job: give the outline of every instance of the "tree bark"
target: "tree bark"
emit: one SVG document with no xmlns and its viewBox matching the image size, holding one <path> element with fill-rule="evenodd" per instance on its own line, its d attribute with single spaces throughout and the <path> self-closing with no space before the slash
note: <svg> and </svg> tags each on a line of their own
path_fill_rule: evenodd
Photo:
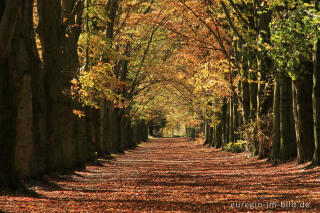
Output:
<svg viewBox="0 0 320 213">
<path fill-rule="evenodd" d="M 248 122 L 249 121 L 250 113 L 250 100 L 249 83 L 248 84 L 247 80 L 243 80 L 241 84 L 241 90 L 243 101 L 242 105 L 243 119 L 244 123 Z"/>
<path fill-rule="evenodd" d="M 16 190 L 19 185 L 15 165 L 15 153 L 17 126 L 16 127 L 17 113 L 16 90 L 14 80 L 14 74 L 12 70 L 10 70 L 8 54 L 9 54 L 12 40 L 16 27 L 16 23 L 21 6 L 21 2 L 15 1 L 3 1 L 1 6 L 3 6 L 0 11 L 0 46 L 1 50 L 0 57 L 0 139 L 1 137 L 0 144 L 1 147 L 0 152 L 0 189 Z"/>
<path fill-rule="evenodd" d="M 221 118 L 222 132 L 222 140 L 223 138 L 222 144 L 224 145 L 228 143 L 228 139 L 227 122 L 227 102 L 225 98 L 223 101 Z"/>
<path fill-rule="evenodd" d="M 243 74 L 241 84 L 242 105 L 243 109 L 242 110 L 244 123 L 246 123 L 249 121 L 250 115 L 250 92 L 248 80 L 248 54 L 245 48 L 242 51 L 242 72 Z"/>
<path fill-rule="evenodd" d="M 250 118 L 253 120 L 255 120 L 257 115 L 256 116 L 257 110 L 257 102 L 258 96 L 257 98 L 258 92 L 258 84 L 254 82 L 249 84 L 250 98 Z M 257 80 L 255 76 L 253 79 L 253 80 Z"/>
<path fill-rule="evenodd" d="M 210 131 L 209 122 L 206 118 L 205 123 L 205 143 L 202 145 L 208 145 L 210 140 Z"/>
<path fill-rule="evenodd" d="M 284 75 L 283 73 L 281 77 L 280 90 L 280 160 L 284 162 L 289 160 L 295 157 L 297 153 L 297 148 L 295 131 L 294 124 L 293 112 L 292 97 L 292 81 L 289 77 Z"/>
<path fill-rule="evenodd" d="M 125 150 L 129 149 L 129 119 L 125 118 L 122 118 L 121 123 L 121 142 L 123 150 Z"/>
<path fill-rule="evenodd" d="M 0 119 L 0 143 L 1 147 L 0 152 L 0 188 L 17 189 L 17 178 L 14 160 L 15 153 L 16 139 L 16 126 L 17 112 L 16 97 L 16 93 L 14 85 L 13 74 L 9 68 L 7 60 L 0 62 Z"/>
<path fill-rule="evenodd" d="M 79 145 L 73 141 L 74 125 L 73 109 L 74 105 L 71 99 L 70 82 L 78 69 L 79 65 L 77 50 L 77 43 L 81 30 L 81 17 L 83 5 L 83 1 L 67 0 L 60 1 L 52 0 L 38 0 L 39 23 L 38 30 L 43 52 L 43 66 L 45 74 L 45 87 L 47 107 L 46 112 L 47 147 L 48 147 L 48 171 L 64 170 L 69 160 L 74 161 L 76 157 L 75 155 L 67 157 L 66 151 L 72 149 L 72 152 L 75 152 Z"/>
<path fill-rule="evenodd" d="M 107 111 L 107 107 L 104 100 L 101 100 L 99 108 L 99 119 L 98 117 L 99 123 L 99 137 L 100 135 L 98 142 L 98 155 L 104 157 L 107 153 L 107 137 L 105 136 L 109 135 L 107 133 L 107 125 L 112 123 L 109 123 L 111 122 L 107 120 L 108 116 Z"/>
<path fill-rule="evenodd" d="M 0 11 L 0 17 L 1 17 L 0 24 L 0 50 L 1 48 L 0 55 L 0 62 L 4 62 L 6 60 L 8 49 L 9 51 L 10 46 L 16 27 L 16 23 L 18 16 L 18 15 L 21 11 L 21 1 L 17 0 L 3 0 L 2 3 L 3 8 L 0 8 L 2 11 Z M 1 13 L 3 10 L 3 14 L 1 14 Z"/>
<path fill-rule="evenodd" d="M 43 114 L 43 109 L 41 93 L 43 90 L 39 84 L 39 80 L 41 83 L 41 77 L 39 71 L 40 60 L 36 48 L 34 31 L 33 26 L 33 10 L 34 0 L 25 0 L 22 9 L 21 15 L 18 19 L 15 32 L 12 43 L 12 52 L 10 55 L 10 68 L 15 74 L 15 82 L 17 94 L 17 106 L 18 110 L 17 119 L 17 141 L 15 161 L 18 173 L 21 178 L 28 178 L 44 172 L 44 157 L 42 154 L 41 144 L 43 141 L 43 129 L 39 126 L 44 123 L 42 112 Z"/>
<path fill-rule="evenodd" d="M 280 158 L 280 88 L 278 76 L 276 76 L 274 84 L 274 91 L 273 110 L 273 119 L 272 138 L 272 142 L 271 159 L 277 162 Z"/>
<path fill-rule="evenodd" d="M 112 114 L 114 129 L 115 133 L 114 131 L 114 151 L 117 153 L 123 153 L 123 151 L 121 143 L 121 116 L 119 112 L 119 108 L 113 108 L 112 111 L 113 111 Z M 140 134 L 139 136 L 141 136 Z"/>
<path fill-rule="evenodd" d="M 97 152 L 98 156 L 100 152 L 101 154 L 100 147 L 100 139 L 101 135 L 100 134 L 100 129 L 102 124 L 99 122 L 101 122 L 99 118 L 100 116 L 100 109 L 92 109 L 91 113 L 91 117 L 92 135 L 92 139 L 93 147 L 95 148 L 95 152 Z"/>
<path fill-rule="evenodd" d="M 63 120 L 64 114 L 64 97 L 62 93 L 64 84 L 63 73 L 67 71 L 65 70 L 66 58 L 66 50 L 63 44 L 64 37 L 65 35 L 63 31 L 63 21 L 61 16 L 62 12 L 60 1 L 52 0 L 38 0 L 39 23 L 38 28 L 38 32 L 41 42 L 43 57 L 43 67 L 45 74 L 46 107 L 46 123 L 47 145 L 47 157 L 48 155 L 47 164 L 48 172 L 65 169 L 66 155 L 64 145 Z"/>
<path fill-rule="evenodd" d="M 313 92 L 312 96 L 313 112 L 314 134 L 314 146 L 315 148 L 313 156 L 312 164 L 315 165 L 320 165 L 320 40 L 318 39 L 315 43 L 315 47 L 313 57 L 313 65 L 314 63 L 313 72 Z M 317 0 L 316 3 L 316 8 L 319 12 L 319 1 Z"/>
<path fill-rule="evenodd" d="M 238 110 L 239 105 L 238 107 L 239 102 L 238 98 L 236 97 L 237 96 L 233 97 L 233 126 L 234 132 L 233 130 L 234 137 L 234 141 L 235 141 L 239 140 L 239 135 L 240 119 L 240 114 Z"/>
<path fill-rule="evenodd" d="M 294 85 L 293 90 L 294 88 L 296 104 L 294 104 L 294 108 L 295 108 L 294 112 L 296 134 L 297 146 L 297 155 L 298 159 L 297 160 L 299 164 L 301 164 L 311 160 L 313 156 L 314 152 L 314 134 L 313 125 L 309 120 L 313 120 L 312 105 L 312 75 L 308 75 L 310 76 L 305 76 L 301 78 L 294 81 Z"/>
<path fill-rule="evenodd" d="M 229 129 L 229 142 L 234 142 L 234 124 L 233 126 L 234 122 L 234 102 L 232 97 L 229 101 L 228 108 L 229 120 L 228 118 L 229 123 L 228 121 Z"/>
<path fill-rule="evenodd" d="M 89 161 L 95 160 L 95 152 L 96 152 L 93 141 L 93 134 L 92 117 L 92 110 L 90 107 L 86 106 L 85 109 L 85 134 L 86 140 L 88 147 L 89 152 L 87 156 L 87 160 L 91 160 Z"/>
<path fill-rule="evenodd" d="M 216 135 L 215 148 L 220 148 L 222 145 L 222 140 L 223 142 L 222 137 L 222 126 L 220 123 L 216 128 Z"/>
</svg>

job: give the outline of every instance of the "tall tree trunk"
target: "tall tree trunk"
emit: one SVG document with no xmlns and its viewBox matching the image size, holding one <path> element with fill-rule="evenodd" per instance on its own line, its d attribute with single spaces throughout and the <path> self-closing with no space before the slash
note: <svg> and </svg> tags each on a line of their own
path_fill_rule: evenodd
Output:
<svg viewBox="0 0 320 213">
<path fill-rule="evenodd" d="M 223 101 L 221 118 L 222 132 L 222 136 L 223 142 L 222 140 L 222 145 L 224 145 L 228 143 L 228 139 L 227 122 L 227 102 L 225 98 Z"/>
<path fill-rule="evenodd" d="M 296 156 L 297 151 L 295 131 L 294 124 L 293 112 L 292 95 L 292 81 L 289 77 L 284 74 L 281 76 L 280 91 L 280 160 L 283 161 L 287 161 L 291 159 Z"/>
<path fill-rule="evenodd" d="M 247 80 L 248 79 L 246 79 L 242 81 L 241 86 L 241 90 L 243 102 L 242 104 L 243 110 L 242 108 L 243 116 L 244 123 L 248 122 L 250 115 L 250 99 L 249 84 Z"/>
<path fill-rule="evenodd" d="M 238 134 L 238 139 L 242 139 L 242 129 L 244 122 L 243 104 L 243 100 L 240 100 L 239 96 L 238 98 L 237 96 L 238 101 L 237 99 L 238 105 L 238 131 L 239 129 Z M 239 81 L 238 86 L 238 90 L 241 91 L 242 91 L 241 85 L 242 85 L 241 81 Z"/>
<path fill-rule="evenodd" d="M 73 103 L 71 99 L 70 82 L 79 67 L 77 51 L 77 43 L 81 30 L 81 17 L 83 5 L 83 1 L 67 0 L 60 1 L 52 0 L 38 0 L 39 22 L 38 30 L 43 52 L 43 66 L 45 73 L 45 88 L 47 101 L 46 120 L 48 155 L 48 171 L 64 170 L 66 166 L 66 162 L 75 159 L 74 155 L 67 158 L 67 150 L 74 152 L 78 144 L 74 144 L 73 137 L 74 128 Z"/>
<path fill-rule="evenodd" d="M 242 58 L 242 72 L 243 74 L 241 84 L 242 105 L 243 109 L 242 110 L 244 123 L 246 123 L 249 121 L 250 113 L 250 91 L 248 79 L 248 54 L 246 49 L 243 49 Z"/>
<path fill-rule="evenodd" d="M 277 162 L 280 158 L 280 87 L 278 74 L 275 79 L 274 86 L 274 91 L 273 110 L 273 118 L 272 137 L 272 142 L 271 159 Z"/>
<path fill-rule="evenodd" d="M 239 133 L 240 121 L 240 115 L 238 109 L 239 105 L 238 107 L 239 102 L 238 98 L 236 96 L 234 97 L 233 98 L 233 126 L 234 132 L 233 130 L 234 137 L 234 141 L 240 140 L 239 139 L 239 135 L 238 131 Z"/>
<path fill-rule="evenodd" d="M 229 142 L 234 142 L 234 102 L 233 98 L 231 98 L 228 105 L 230 106 L 228 106 L 229 122 Z"/>
<path fill-rule="evenodd" d="M 294 115 L 295 120 L 297 147 L 297 152 L 298 160 L 297 158 L 299 164 L 312 160 L 314 152 L 314 134 L 313 125 L 309 120 L 313 120 L 312 105 L 312 75 L 308 75 L 294 81 L 294 85 L 293 90 L 294 88 L 296 104 L 294 104 L 295 112 L 295 117 Z"/>
<path fill-rule="evenodd" d="M 205 124 L 205 141 L 203 145 L 205 145 L 209 144 L 210 138 L 210 131 L 209 122 L 206 118 L 204 122 Z"/>
<path fill-rule="evenodd" d="M 116 134 L 116 130 L 114 120 L 114 109 L 111 103 L 108 103 L 108 122 L 109 123 L 108 128 L 108 137 L 109 139 L 108 144 L 109 144 L 108 146 L 110 153 L 114 153 L 116 152 L 115 141 L 117 136 L 114 134 Z"/>
<path fill-rule="evenodd" d="M 103 153 L 105 155 L 114 152 L 115 148 L 113 141 L 116 136 L 114 135 L 115 133 L 114 129 L 115 131 L 113 120 L 113 106 L 110 102 L 103 100 L 103 112 L 100 112 L 104 114 L 101 118 L 102 120 L 101 125 L 102 123 L 100 134 L 101 132 L 100 138 L 101 136 L 101 144 L 104 144 Z M 119 0 L 108 0 L 108 1 L 105 8 L 106 16 L 108 18 L 106 26 L 105 35 L 107 43 L 107 47 L 111 50 L 112 49 L 114 32 L 115 20 L 116 20 L 117 12 L 119 5 Z M 103 62 L 109 63 L 111 59 L 107 58 L 103 58 Z"/>
<path fill-rule="evenodd" d="M 209 147 L 214 147 L 217 139 L 216 138 L 216 126 L 212 128 L 212 139 L 209 145 Z"/>
<path fill-rule="evenodd" d="M 86 135 L 85 118 L 77 116 L 78 115 L 73 115 L 73 124 L 74 122 L 73 129 L 73 135 L 72 139 L 73 139 L 72 143 L 75 144 L 75 155 L 74 164 L 71 169 L 76 168 L 81 168 L 81 169 L 85 168 L 86 162 L 88 158 L 89 155 L 90 157 L 90 149 L 89 144 L 86 139 Z"/>
<path fill-rule="evenodd" d="M 21 1 L 17 0 L 3 0 L 0 5 L 0 50 L 1 48 L 0 57 L 0 63 L 4 62 L 7 58 L 8 51 L 10 50 L 11 43 L 16 28 L 16 24 L 18 16 L 18 15 L 21 11 Z"/>
<path fill-rule="evenodd" d="M 314 136 L 315 148 L 312 163 L 312 165 L 320 165 L 320 40 L 318 39 L 315 43 L 314 47 L 313 62 L 314 65 L 313 70 L 313 93 L 312 97 L 313 103 L 313 110 Z M 316 10 L 320 11 L 319 4 L 319 0 L 315 0 L 315 6 Z"/>
<path fill-rule="evenodd" d="M 92 110 L 89 106 L 85 107 L 85 132 L 86 140 L 88 147 L 89 152 L 87 158 L 89 160 L 95 160 L 95 152 L 96 152 L 93 141 L 93 134 L 92 117 Z"/>
<path fill-rule="evenodd" d="M 251 83 L 249 84 L 250 98 L 250 118 L 254 120 L 256 119 L 257 107 L 257 102 L 258 88 L 258 84 L 256 83 Z M 253 80 L 257 81 L 256 77 L 253 77 Z"/>
<path fill-rule="evenodd" d="M 215 148 L 220 148 L 222 145 L 223 140 L 222 139 L 222 127 L 221 122 L 216 128 L 216 135 Z"/>
<path fill-rule="evenodd" d="M 63 90 L 66 94 L 64 96 L 64 111 L 63 128 L 65 148 L 67 155 L 67 161 L 66 163 L 70 165 L 69 168 L 84 167 L 83 158 L 87 154 L 83 153 L 83 156 L 79 156 L 85 148 L 87 144 L 84 141 L 83 131 L 78 130 L 86 128 L 82 118 L 73 114 L 73 109 L 84 111 L 84 108 L 76 100 L 72 100 L 71 93 L 71 81 L 77 74 L 80 67 L 77 47 L 79 37 L 81 32 L 82 18 L 83 9 L 84 5 L 84 1 L 70 0 L 62 0 L 61 3 L 63 22 L 63 30 L 65 34 L 62 41 L 66 52 L 65 57 L 66 61 L 63 74 Z"/>
<path fill-rule="evenodd" d="M 17 120 L 17 114 L 16 93 L 14 85 L 13 76 L 13 72 L 9 69 L 8 62 L 4 62 L 0 63 L 0 92 L 0 114 L 0 143 L 1 147 L 0 156 L 0 188 L 4 187 L 8 187 L 10 189 L 16 189 L 17 185 L 17 179 L 15 159 L 15 155 L 16 137 L 17 139 L 16 132 L 17 128 L 16 124 Z"/>
<path fill-rule="evenodd" d="M 0 188 L 7 187 L 10 189 L 16 189 L 17 185 L 17 178 L 14 158 L 15 154 L 16 138 L 16 125 L 17 115 L 16 94 L 13 77 L 13 72 L 9 68 L 8 64 L 8 60 L 0 62 L 0 127 L 0 143 L 1 147 L 0 152 Z"/>
<path fill-rule="evenodd" d="M 107 120 L 108 116 L 106 113 L 107 109 L 107 107 L 104 100 L 101 100 L 99 108 L 99 119 L 98 117 L 99 123 L 99 137 L 100 135 L 98 142 L 98 155 L 103 157 L 107 154 L 106 139 L 107 141 L 106 134 L 107 136 L 106 130 L 107 132 L 107 126 L 110 122 Z"/>
<path fill-rule="evenodd" d="M 207 121 L 206 133 L 207 135 L 206 142 L 205 144 L 209 146 L 210 146 L 211 143 L 213 138 L 211 137 L 213 136 L 212 133 L 212 128 L 210 124 L 210 121 Z"/>
<path fill-rule="evenodd" d="M 100 109 L 92 109 L 91 114 L 92 137 L 92 140 L 93 146 L 98 155 L 101 153 L 100 146 L 100 137 L 101 137 L 100 133 L 100 129 L 102 124 L 100 122 Z"/>
<path fill-rule="evenodd" d="M 45 74 L 46 107 L 47 105 L 46 114 L 47 146 L 47 154 L 48 158 L 47 161 L 48 171 L 63 170 L 65 166 L 66 159 L 66 155 L 64 147 L 63 122 L 64 99 L 63 90 L 63 72 L 66 71 L 65 68 L 66 49 L 63 45 L 64 36 L 61 5 L 60 1 L 52 0 L 38 0 L 39 23 L 38 30 L 41 42 L 43 57 L 43 66 Z"/>
<path fill-rule="evenodd" d="M 37 175 L 39 173 L 43 172 L 44 168 L 44 159 L 42 154 L 41 145 L 43 138 L 42 130 L 39 116 L 42 110 L 41 104 L 41 98 L 40 91 L 44 90 L 38 86 L 36 81 L 41 81 L 39 71 L 39 57 L 37 53 L 35 42 L 35 38 L 33 26 L 33 0 L 25 0 L 22 10 L 21 17 L 18 18 L 15 34 L 12 43 L 12 54 L 10 54 L 11 61 L 10 64 L 10 68 L 15 74 L 15 82 L 17 93 L 17 105 L 18 109 L 17 120 L 17 141 L 15 161 L 19 176 L 23 178 Z M 35 105 L 39 103 L 39 107 Z M 36 110 L 32 108 L 36 106 Z"/>
<path fill-rule="evenodd" d="M 210 134 L 210 136 L 208 146 L 210 147 L 214 146 L 212 145 L 214 140 L 215 140 L 214 135 L 215 128 L 210 126 L 209 130 Z"/>
<path fill-rule="evenodd" d="M 0 189 L 6 189 L 14 190 L 18 188 L 18 181 L 16 171 L 14 158 L 15 154 L 16 139 L 16 135 L 17 127 L 16 129 L 17 114 L 16 91 L 14 80 L 14 74 L 12 70 L 10 70 L 9 63 L 9 59 L 8 54 L 12 53 L 10 48 L 16 25 L 18 15 L 21 10 L 21 3 L 17 3 L 20 1 L 2 1 L 0 8 L 0 46 L 1 50 L 0 57 L 0 147 L 1 145 L 0 154 Z"/>
<path fill-rule="evenodd" d="M 224 130 L 226 130 L 225 135 L 226 133 L 225 138 L 225 144 L 228 144 L 230 141 L 230 112 L 229 114 L 230 110 L 230 106 L 229 101 L 228 99 L 226 102 L 226 126 L 225 124 L 226 129 Z"/>
<path fill-rule="evenodd" d="M 115 131 L 114 146 L 116 154 L 117 153 L 123 153 L 123 151 L 121 143 L 121 116 L 119 110 L 119 108 L 114 108 L 113 111 L 113 123 Z M 141 136 L 140 134 L 139 136 Z"/>
<path fill-rule="evenodd" d="M 257 107 L 257 112 L 256 121 L 258 134 L 259 154 L 259 159 L 263 159 L 263 158 L 267 157 L 266 148 L 264 144 L 265 138 L 261 135 L 263 128 L 263 123 L 260 119 L 262 115 L 266 114 L 269 106 L 263 103 L 269 97 L 267 97 L 266 88 L 267 80 L 266 76 L 271 73 L 272 61 L 270 57 L 268 56 L 267 51 L 263 50 L 258 55 L 258 68 L 259 66 L 258 80 L 261 82 L 258 84 Z M 269 25 L 272 17 L 272 13 L 270 10 L 266 13 L 262 13 L 259 17 L 259 37 L 256 39 L 261 39 L 262 42 L 270 44 L 270 29 Z"/>
<path fill-rule="evenodd" d="M 96 157 L 95 154 L 96 150 L 93 141 L 93 134 L 92 117 L 92 113 L 93 109 L 91 107 L 87 106 L 86 106 L 84 110 L 85 112 L 85 123 L 86 141 L 89 151 L 88 156 L 87 154 L 87 159 L 91 161 L 94 161 Z M 87 73 L 89 71 L 90 59 L 89 54 L 90 42 L 90 38 L 89 19 L 89 13 L 90 1 L 86 0 L 85 3 L 86 10 L 84 28 L 85 26 L 85 31 L 87 35 L 86 40 L 86 46 L 85 63 L 84 68 Z"/>
</svg>

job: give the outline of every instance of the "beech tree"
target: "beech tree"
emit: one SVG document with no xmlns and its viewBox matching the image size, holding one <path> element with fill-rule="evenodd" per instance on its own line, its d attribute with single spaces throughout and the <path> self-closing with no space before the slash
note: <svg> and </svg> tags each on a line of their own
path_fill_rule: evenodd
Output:
<svg viewBox="0 0 320 213">
<path fill-rule="evenodd" d="M 17 128 L 16 126 L 17 112 L 16 91 L 14 81 L 14 74 L 10 67 L 11 60 L 10 62 L 9 56 L 11 53 L 11 44 L 15 33 L 16 25 L 18 18 L 18 13 L 22 8 L 20 1 L 2 1 L 0 7 L 0 15 L 1 19 L 0 26 L 0 43 L 2 51 L 0 57 L 1 71 L 0 75 L 1 83 L 1 99 L 0 97 L 1 111 L 0 121 L 1 129 L 0 134 L 2 147 L 1 152 L 0 187 L 17 188 L 17 180 L 16 169 L 14 165 L 14 154 L 17 136 L 16 133 Z"/>
</svg>

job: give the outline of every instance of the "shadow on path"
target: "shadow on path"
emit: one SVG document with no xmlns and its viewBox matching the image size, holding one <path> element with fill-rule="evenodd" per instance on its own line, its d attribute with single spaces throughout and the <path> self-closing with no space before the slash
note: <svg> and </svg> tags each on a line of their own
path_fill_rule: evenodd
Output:
<svg viewBox="0 0 320 213">
<path fill-rule="evenodd" d="M 134 150 L 128 152 L 124 155 L 116 155 L 113 160 L 101 161 L 97 164 L 88 165 L 86 170 L 80 171 L 73 174 L 52 178 L 47 182 L 30 184 L 29 187 L 41 196 L 37 198 L 18 196 L 0 196 L 0 209 L 5 212 L 93 212 L 160 212 L 164 211 L 175 212 L 227 212 L 250 211 L 275 211 L 320 212 L 320 169 L 318 168 L 306 171 L 301 169 L 304 165 L 297 166 L 292 162 L 272 167 L 271 163 L 266 163 L 255 158 L 248 158 L 246 154 L 237 154 L 225 152 L 218 149 L 205 147 L 199 142 L 191 142 L 184 138 L 164 138 L 160 139 L 153 139 L 142 144 Z"/>
</svg>

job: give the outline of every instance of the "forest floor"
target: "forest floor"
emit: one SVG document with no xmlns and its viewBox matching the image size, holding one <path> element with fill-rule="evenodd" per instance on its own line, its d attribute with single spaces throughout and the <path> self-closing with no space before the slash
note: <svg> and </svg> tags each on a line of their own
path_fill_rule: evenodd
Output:
<svg viewBox="0 0 320 213">
<path fill-rule="evenodd" d="M 46 176 L 46 184 L 34 182 L 26 184 L 41 197 L 9 196 L 0 196 L 0 210 L 7 212 L 161 212 L 165 211 L 174 212 L 235 212 L 279 211 L 320 212 L 320 168 L 302 170 L 303 165 L 298 166 L 293 162 L 275 166 L 262 160 L 258 160 L 254 157 L 248 157 L 246 153 L 236 154 L 202 146 L 200 142 L 192 142 L 182 138 L 164 138 L 160 139 L 153 139 L 140 145 L 137 149 L 127 152 L 123 155 L 116 155 L 114 160 L 100 160 L 102 166 L 88 165 L 86 171 L 78 171 L 71 175 L 64 175 L 53 178 Z"/>
</svg>

